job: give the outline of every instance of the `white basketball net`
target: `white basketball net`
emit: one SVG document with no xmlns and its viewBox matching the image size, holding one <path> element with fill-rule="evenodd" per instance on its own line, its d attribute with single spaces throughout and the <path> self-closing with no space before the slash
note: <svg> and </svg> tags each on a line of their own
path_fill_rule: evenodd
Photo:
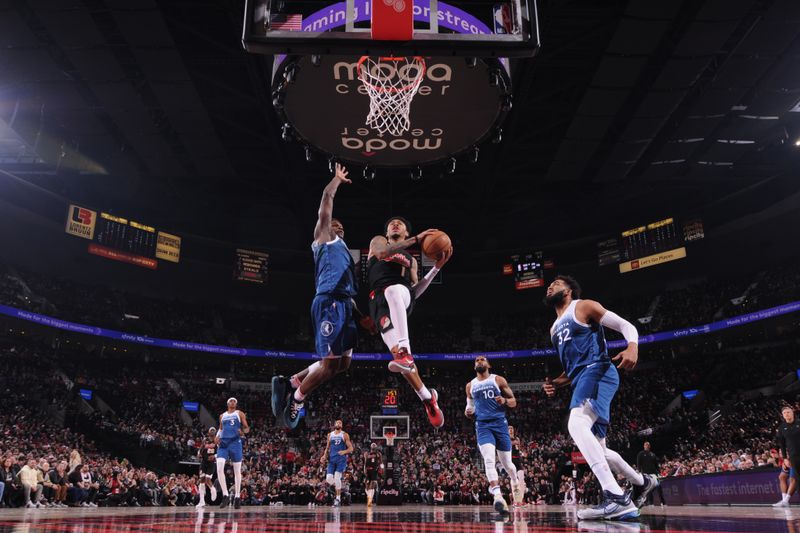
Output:
<svg viewBox="0 0 800 533">
<path fill-rule="evenodd" d="M 410 129 L 410 108 L 412 101 L 420 86 L 425 74 L 425 61 L 421 56 L 405 57 L 384 57 L 374 58 L 364 55 L 358 63 L 358 75 L 370 97 L 370 107 L 366 122 L 369 127 L 381 133 L 399 136 Z"/>
</svg>

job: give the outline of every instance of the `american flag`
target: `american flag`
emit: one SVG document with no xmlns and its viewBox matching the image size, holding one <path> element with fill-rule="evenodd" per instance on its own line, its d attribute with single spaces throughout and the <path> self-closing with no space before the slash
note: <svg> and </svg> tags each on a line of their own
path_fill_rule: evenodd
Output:
<svg viewBox="0 0 800 533">
<path fill-rule="evenodd" d="M 271 14 L 270 29 L 277 31 L 302 31 L 302 22 L 303 16 L 300 14 Z"/>
</svg>

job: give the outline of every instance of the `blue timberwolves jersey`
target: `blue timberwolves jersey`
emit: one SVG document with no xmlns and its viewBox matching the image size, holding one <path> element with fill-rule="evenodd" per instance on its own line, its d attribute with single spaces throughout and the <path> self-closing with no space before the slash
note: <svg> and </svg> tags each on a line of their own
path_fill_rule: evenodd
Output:
<svg viewBox="0 0 800 533">
<path fill-rule="evenodd" d="M 571 378 L 586 366 L 599 362 L 606 362 L 610 360 L 608 355 L 606 343 L 602 326 L 598 324 L 584 324 L 577 321 L 575 317 L 575 309 L 579 300 L 573 300 L 562 316 L 555 321 L 551 329 L 551 340 L 558 353 L 565 372 Z"/>
<path fill-rule="evenodd" d="M 329 458 L 334 458 L 339 457 L 339 452 L 345 450 L 347 447 L 345 441 L 344 432 L 342 431 L 337 434 L 334 430 L 329 435 L 330 446 L 329 447 Z"/>
<path fill-rule="evenodd" d="M 220 428 L 221 434 L 220 439 L 231 439 L 240 437 L 239 432 L 241 425 L 241 420 L 238 409 L 230 413 L 226 411 L 222 414 Z"/>
<path fill-rule="evenodd" d="M 316 294 L 349 297 L 355 296 L 357 292 L 355 276 L 355 264 L 348 248 L 344 241 L 337 236 L 333 241 L 322 244 L 316 242 L 312 243 L 312 251 L 314 256 L 315 266 Z"/>
<path fill-rule="evenodd" d="M 474 402 L 475 414 L 475 419 L 479 422 L 483 422 L 505 420 L 505 407 L 498 404 L 495 398 L 502 396 L 501 391 L 496 382 L 496 375 L 490 373 L 488 378 L 481 381 L 474 377 L 471 383 L 471 394 Z"/>
</svg>

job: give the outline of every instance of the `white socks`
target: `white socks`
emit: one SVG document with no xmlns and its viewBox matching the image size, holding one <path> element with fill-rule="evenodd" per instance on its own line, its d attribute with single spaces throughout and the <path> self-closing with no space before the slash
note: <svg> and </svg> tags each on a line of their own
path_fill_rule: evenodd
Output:
<svg viewBox="0 0 800 533">
<path fill-rule="evenodd" d="M 613 472 L 621 474 L 630 482 L 636 486 L 644 486 L 644 480 L 643 475 L 635 470 L 615 451 L 607 448 L 605 443 L 605 439 L 601 439 L 600 442 L 603 448 L 606 459 Z"/>
<path fill-rule="evenodd" d="M 242 464 L 241 462 L 233 462 L 234 479 L 235 481 L 234 485 L 235 489 L 235 498 L 239 498 L 241 490 L 242 474 L 241 472 Z"/>
<path fill-rule="evenodd" d="M 606 458 L 603 447 L 591 430 L 596 418 L 595 414 L 585 402 L 583 406 L 571 409 L 568 424 L 568 431 L 598 480 L 602 488 L 615 495 L 623 495 L 623 491 L 617 482 Z"/>
<path fill-rule="evenodd" d="M 294 398 L 298 403 L 302 403 L 304 400 L 306 396 L 305 394 L 301 393 L 300 388 L 297 388 L 294 393 Z"/>
<path fill-rule="evenodd" d="M 411 296 L 408 288 L 403 285 L 398 284 L 387 287 L 384 291 L 384 295 L 390 311 L 390 318 L 397 337 L 396 345 L 401 348 L 406 348 L 410 354 L 411 352 L 408 327 L 407 308 L 411 302 Z"/>
<path fill-rule="evenodd" d="M 493 495 L 495 499 L 498 499 L 502 497 L 502 495 L 501 490 L 499 486 L 490 486 L 489 488 L 489 492 Z"/>
<path fill-rule="evenodd" d="M 226 460 L 222 458 L 217 458 L 216 462 L 218 479 L 222 490 L 223 496 L 229 496 L 225 474 L 225 464 Z"/>
<path fill-rule="evenodd" d="M 428 388 L 424 385 L 423 385 L 420 389 L 416 391 L 418 397 L 423 401 L 431 400 L 432 396 Z"/>
</svg>

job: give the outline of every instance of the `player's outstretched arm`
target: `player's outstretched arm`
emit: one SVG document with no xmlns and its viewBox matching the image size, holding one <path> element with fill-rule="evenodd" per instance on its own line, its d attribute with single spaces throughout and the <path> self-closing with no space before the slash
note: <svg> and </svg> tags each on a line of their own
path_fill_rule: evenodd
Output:
<svg viewBox="0 0 800 533">
<path fill-rule="evenodd" d="M 318 214 L 318 218 L 314 232 L 314 241 L 321 244 L 335 239 L 330 227 L 332 216 L 334 198 L 339 186 L 343 183 L 352 183 L 352 180 L 347 178 L 348 174 L 346 168 L 342 165 L 336 162 L 335 169 L 335 174 L 323 191 Z"/>
<path fill-rule="evenodd" d="M 475 413 L 474 401 L 471 392 L 471 382 L 468 382 L 465 388 L 466 394 L 466 405 L 464 413 L 467 418 L 473 418 Z"/>
<path fill-rule="evenodd" d="M 348 433 L 344 431 L 344 435 L 345 443 L 347 447 L 345 450 L 341 450 L 338 455 L 346 455 L 352 453 L 354 449 L 353 445 Z"/>
<path fill-rule="evenodd" d="M 501 396 L 496 397 L 495 400 L 498 404 L 503 405 L 511 409 L 515 408 L 517 405 L 517 401 L 512 390 L 508 384 L 506 379 L 500 376 L 496 376 L 496 382 L 501 391 Z"/>
<path fill-rule="evenodd" d="M 586 323 L 593 322 L 604 326 L 621 333 L 628 344 L 626 349 L 616 355 L 612 360 L 619 361 L 618 368 L 630 370 L 634 368 L 638 361 L 638 345 L 639 339 L 638 332 L 635 326 L 615 313 L 607 310 L 598 302 L 591 300 L 580 300 L 576 307 L 576 318 Z"/>
</svg>

